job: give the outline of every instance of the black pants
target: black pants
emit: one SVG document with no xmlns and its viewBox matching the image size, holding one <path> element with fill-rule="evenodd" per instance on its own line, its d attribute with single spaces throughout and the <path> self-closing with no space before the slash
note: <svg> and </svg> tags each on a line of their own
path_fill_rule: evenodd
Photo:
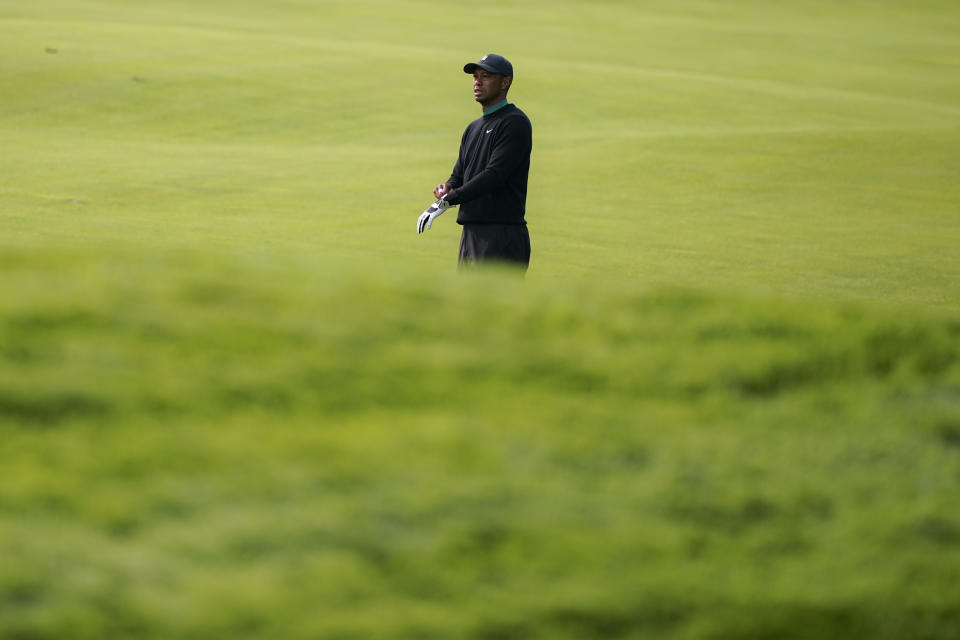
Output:
<svg viewBox="0 0 960 640">
<path fill-rule="evenodd" d="M 531 250 L 529 233 L 526 225 L 484 224 L 464 224 L 459 249 L 459 263 L 461 267 L 482 262 L 500 262 L 514 265 L 527 269 L 530 260 Z"/>
</svg>

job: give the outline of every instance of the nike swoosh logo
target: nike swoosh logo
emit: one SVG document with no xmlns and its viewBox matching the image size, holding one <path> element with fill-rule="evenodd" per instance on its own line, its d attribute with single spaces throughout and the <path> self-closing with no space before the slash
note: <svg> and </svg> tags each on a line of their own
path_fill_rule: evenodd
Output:
<svg viewBox="0 0 960 640">
<path fill-rule="evenodd" d="M 484 132 L 487 134 L 488 134 L 492 132 L 493 130 L 494 129 L 489 129 Z"/>
</svg>

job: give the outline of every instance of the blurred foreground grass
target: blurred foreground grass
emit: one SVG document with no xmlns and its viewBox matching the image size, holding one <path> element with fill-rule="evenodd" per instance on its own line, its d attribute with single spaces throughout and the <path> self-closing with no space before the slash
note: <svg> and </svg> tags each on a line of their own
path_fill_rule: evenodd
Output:
<svg viewBox="0 0 960 640">
<path fill-rule="evenodd" d="M 638 291 L 613 283 L 562 287 L 492 271 L 435 277 L 422 270 L 356 272 L 332 278 L 315 264 L 170 252 L 145 256 L 8 248 L 2 255 L 0 315 L 0 638 L 204 637 L 363 638 L 809 638 L 813 637 L 950 638 L 960 627 L 960 322 L 954 316 L 909 314 L 858 305 L 809 305 L 660 288 Z"/>
</svg>

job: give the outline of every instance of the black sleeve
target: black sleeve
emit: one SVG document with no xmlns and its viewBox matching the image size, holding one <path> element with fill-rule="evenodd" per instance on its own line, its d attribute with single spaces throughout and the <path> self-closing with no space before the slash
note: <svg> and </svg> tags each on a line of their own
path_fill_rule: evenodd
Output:
<svg viewBox="0 0 960 640">
<path fill-rule="evenodd" d="M 451 189 L 455 189 L 463 184 L 463 155 L 466 144 L 466 140 L 470 130 L 470 127 L 468 126 L 461 138 L 461 143 L 456 162 L 451 175 L 447 182 L 450 185 Z"/>
<path fill-rule="evenodd" d="M 453 205 L 468 202 L 505 186 L 509 178 L 517 172 L 529 152 L 532 142 L 532 129 L 529 121 L 525 118 L 511 118 L 502 124 L 494 141 L 487 167 L 465 184 L 456 188 L 446 200 Z"/>
</svg>

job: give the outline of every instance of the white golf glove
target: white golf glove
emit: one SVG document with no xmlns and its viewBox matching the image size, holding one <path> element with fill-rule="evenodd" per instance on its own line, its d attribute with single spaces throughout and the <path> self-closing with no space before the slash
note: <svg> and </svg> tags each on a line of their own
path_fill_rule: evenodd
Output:
<svg viewBox="0 0 960 640">
<path fill-rule="evenodd" d="M 420 216 L 417 223 L 417 233 L 420 234 L 426 230 L 431 228 L 432 222 L 451 206 L 444 198 L 440 198 L 426 209 Z"/>
</svg>

